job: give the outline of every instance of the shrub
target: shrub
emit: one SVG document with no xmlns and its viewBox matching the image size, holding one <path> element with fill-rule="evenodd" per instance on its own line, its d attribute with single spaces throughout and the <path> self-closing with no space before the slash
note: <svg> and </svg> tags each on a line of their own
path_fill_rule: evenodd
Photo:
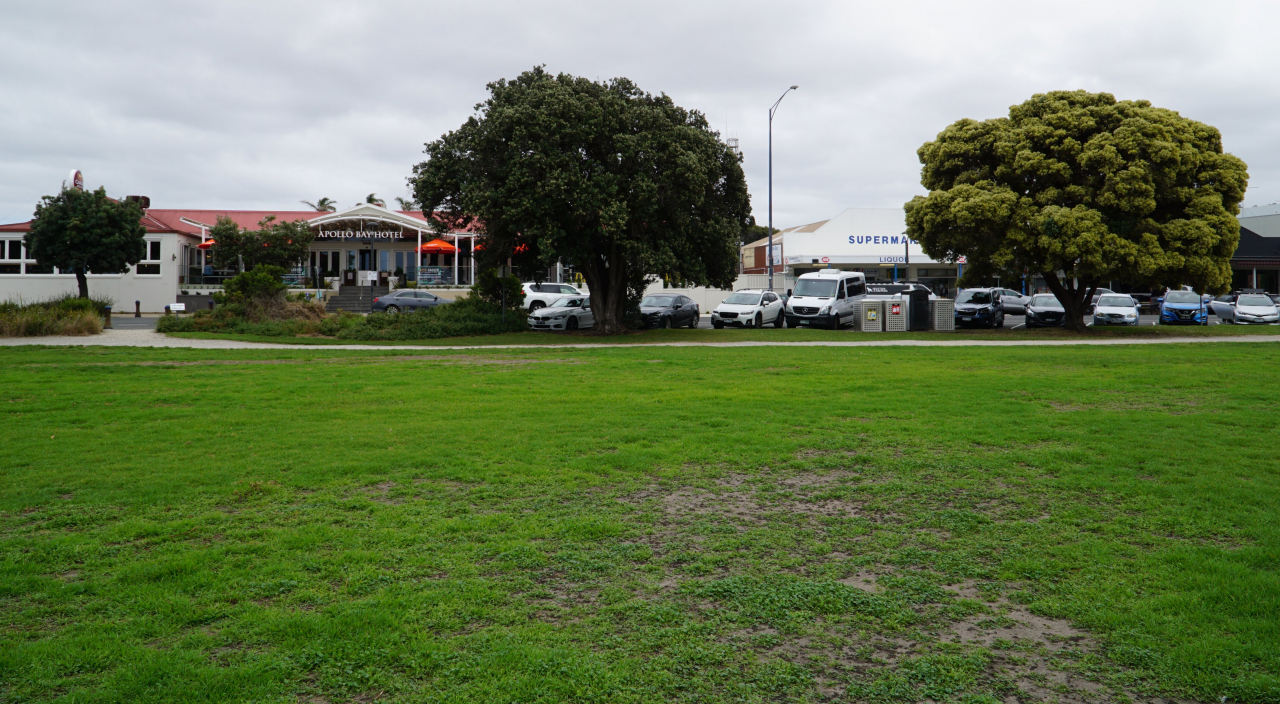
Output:
<svg viewBox="0 0 1280 704">
<path fill-rule="evenodd" d="M 505 301 L 508 309 L 517 309 L 522 307 L 524 292 L 518 279 L 512 276 L 504 277 L 499 277 L 497 271 L 492 269 L 479 272 L 475 283 L 471 288 L 471 296 L 496 307 L 501 307 L 504 297 L 502 292 L 505 288 Z"/>
<path fill-rule="evenodd" d="M 16 337 L 62 335 L 86 335 L 102 333 L 102 321 L 95 312 L 79 310 L 66 310 L 59 306 L 50 306 L 42 304 L 32 304 L 26 305 L 8 303 L 0 305 L 0 337 Z"/>
<path fill-rule="evenodd" d="M 498 334 L 504 332 L 520 332 L 527 329 L 527 320 L 523 311 L 508 310 L 503 323 L 503 312 L 500 307 L 475 296 L 467 296 L 453 303 L 407 313 L 394 314 L 372 313 L 356 323 L 339 331 L 336 337 L 354 340 L 409 340 Z"/>
</svg>

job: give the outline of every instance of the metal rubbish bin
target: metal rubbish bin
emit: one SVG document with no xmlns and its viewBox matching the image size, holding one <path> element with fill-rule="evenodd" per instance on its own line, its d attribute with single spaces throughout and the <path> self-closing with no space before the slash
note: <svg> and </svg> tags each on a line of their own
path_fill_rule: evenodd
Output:
<svg viewBox="0 0 1280 704">
<path fill-rule="evenodd" d="M 884 332 L 883 324 L 884 310 L 883 301 L 877 300 L 866 300 L 862 301 L 861 328 L 863 332 Z"/>
<path fill-rule="evenodd" d="M 929 300 L 930 317 L 933 330 L 942 331 L 955 331 L 954 308 L 954 300 L 944 299 Z"/>
<path fill-rule="evenodd" d="M 908 314 L 909 302 L 900 298 L 894 298 L 883 302 L 884 308 L 884 330 L 888 332 L 904 332 L 908 330 Z"/>
</svg>

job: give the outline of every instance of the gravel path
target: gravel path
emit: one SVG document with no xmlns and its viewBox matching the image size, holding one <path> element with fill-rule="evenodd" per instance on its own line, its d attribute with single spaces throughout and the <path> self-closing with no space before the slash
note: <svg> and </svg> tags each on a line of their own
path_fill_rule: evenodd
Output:
<svg viewBox="0 0 1280 704">
<path fill-rule="evenodd" d="M 996 347 L 1019 346 L 1120 345 L 1245 342 L 1280 342 L 1280 335 L 1254 335 L 1201 337 L 1113 338 L 1093 340 L 983 340 L 967 339 L 945 340 L 891 339 L 868 341 L 759 341 L 627 343 L 619 344 L 599 343 L 546 345 L 306 345 L 178 338 L 142 329 L 114 329 L 95 336 L 80 337 L 62 336 L 0 339 L 0 346 L 39 345 L 70 346 L 116 346 L 212 349 L 373 350 L 448 350 L 602 348 L 661 347 L 882 347 L 886 346 L 935 347 L 985 346 Z"/>
</svg>

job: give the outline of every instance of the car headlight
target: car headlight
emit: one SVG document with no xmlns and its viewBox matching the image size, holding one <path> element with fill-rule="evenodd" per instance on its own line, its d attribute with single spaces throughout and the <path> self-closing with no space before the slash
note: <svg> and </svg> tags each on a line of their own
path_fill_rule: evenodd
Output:
<svg viewBox="0 0 1280 704">
<path fill-rule="evenodd" d="M 553 320 L 561 320 L 565 319 L 566 315 L 562 314 L 563 315 L 558 315 L 553 317 Z"/>
<path fill-rule="evenodd" d="M 825 306 L 820 309 L 819 314 L 822 315 L 826 315 L 828 314 L 830 310 L 830 306 Z"/>
</svg>

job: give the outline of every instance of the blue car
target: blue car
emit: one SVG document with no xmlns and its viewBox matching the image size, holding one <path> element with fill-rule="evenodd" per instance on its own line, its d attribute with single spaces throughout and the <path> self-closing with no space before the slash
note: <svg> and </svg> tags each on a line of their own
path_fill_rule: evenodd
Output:
<svg viewBox="0 0 1280 704">
<path fill-rule="evenodd" d="M 1169 291 L 1162 300 L 1160 306 L 1159 324 L 1166 325 L 1209 325 L 1209 312 L 1200 295 L 1192 291 Z"/>
</svg>

